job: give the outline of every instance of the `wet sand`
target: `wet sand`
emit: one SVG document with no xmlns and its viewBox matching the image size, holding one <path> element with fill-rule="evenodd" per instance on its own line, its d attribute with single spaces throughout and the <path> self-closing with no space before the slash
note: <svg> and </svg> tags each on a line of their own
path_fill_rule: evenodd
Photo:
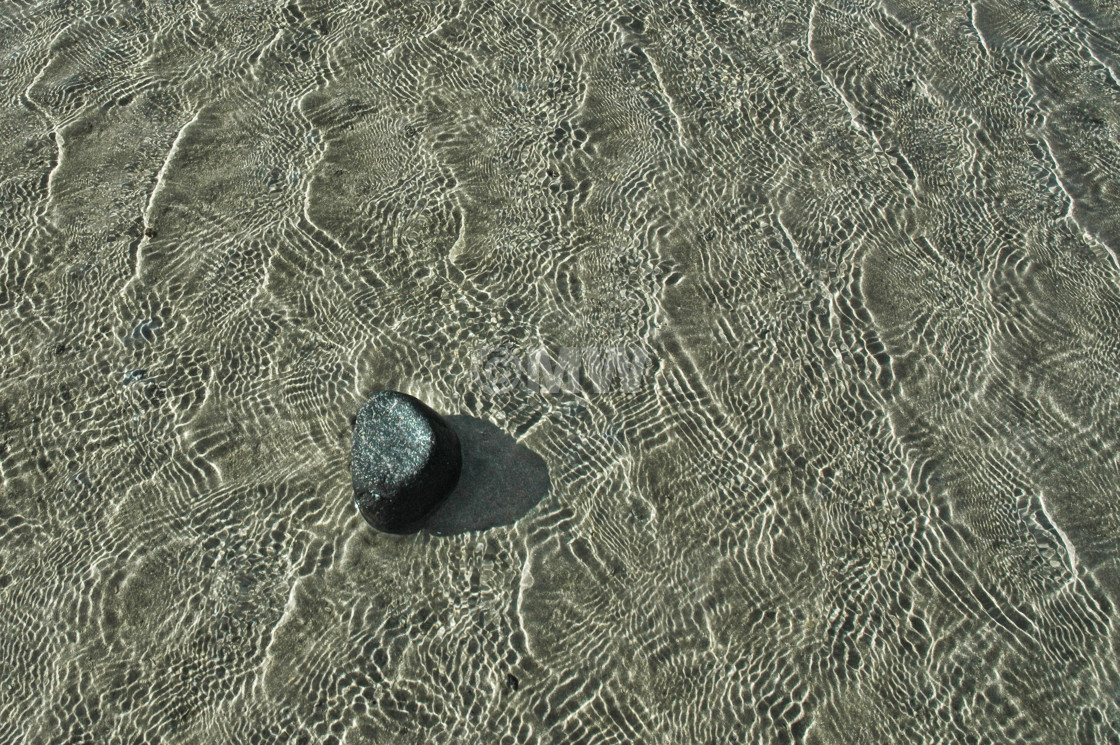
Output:
<svg viewBox="0 0 1120 745">
<path fill-rule="evenodd" d="M 1102 743 L 1120 740 L 1120 393 L 1120 12 L 1113 3 L 607 3 L 51 2 L 6 1 L 0 15 L 0 743 L 837 743 Z M 349 420 L 371 391 L 402 390 L 447 413 L 489 423 L 545 462 L 548 493 L 525 514 L 514 497 L 488 514 L 475 501 L 443 533 L 375 534 L 352 507 Z M 574 388 L 555 390 L 502 374 L 541 348 L 576 365 Z M 588 374 L 593 356 L 622 348 L 646 361 L 631 381 Z"/>
</svg>

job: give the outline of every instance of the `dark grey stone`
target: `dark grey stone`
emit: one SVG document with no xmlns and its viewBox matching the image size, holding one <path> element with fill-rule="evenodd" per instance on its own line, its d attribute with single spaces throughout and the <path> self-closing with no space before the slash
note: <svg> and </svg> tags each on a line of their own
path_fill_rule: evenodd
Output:
<svg viewBox="0 0 1120 745">
<path fill-rule="evenodd" d="M 364 518 L 377 530 L 392 533 L 408 533 L 419 529 L 419 523 L 449 495 L 459 480 L 462 464 L 459 436 L 444 418 L 414 397 L 395 391 L 382 391 L 373 395 L 360 409 L 355 419 L 352 453 L 352 472 L 355 505 Z"/>
</svg>

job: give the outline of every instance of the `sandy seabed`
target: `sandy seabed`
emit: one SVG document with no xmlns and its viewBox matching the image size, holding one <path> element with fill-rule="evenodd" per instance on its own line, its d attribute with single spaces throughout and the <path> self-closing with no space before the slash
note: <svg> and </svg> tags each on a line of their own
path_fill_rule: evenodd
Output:
<svg viewBox="0 0 1120 745">
<path fill-rule="evenodd" d="M 662 744 L 1120 743 L 1120 69 L 1120 4 L 1103 0 L 935 2 L 435 2 L 6 0 L 0 8 L 0 743 Z M 547 461 L 550 493 L 515 524 L 454 535 L 384 536 L 371 531 L 351 505 L 350 418 L 376 388 L 405 390 L 447 414 L 487 420 Z M 634 379 L 535 387 L 502 367 L 540 350 L 623 350 L 643 363 Z"/>
</svg>

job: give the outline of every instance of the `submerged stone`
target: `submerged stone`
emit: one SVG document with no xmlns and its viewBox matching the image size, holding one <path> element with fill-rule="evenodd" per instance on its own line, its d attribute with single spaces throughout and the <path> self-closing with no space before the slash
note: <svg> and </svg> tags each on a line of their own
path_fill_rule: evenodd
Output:
<svg viewBox="0 0 1120 745">
<path fill-rule="evenodd" d="M 380 531 L 395 533 L 410 532 L 448 496 L 458 482 L 462 466 L 462 460 L 459 437 L 445 419 L 416 398 L 396 391 L 383 391 L 373 395 L 360 409 L 355 420 L 352 453 L 352 472 L 355 505 L 367 522 Z"/>
</svg>

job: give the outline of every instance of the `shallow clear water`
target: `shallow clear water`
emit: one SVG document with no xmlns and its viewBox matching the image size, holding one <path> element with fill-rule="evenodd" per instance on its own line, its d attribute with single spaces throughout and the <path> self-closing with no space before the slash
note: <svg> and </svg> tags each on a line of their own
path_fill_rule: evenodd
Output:
<svg viewBox="0 0 1120 745">
<path fill-rule="evenodd" d="M 1120 5 L 1100 0 L 1042 2 L 590 3 L 241 1 L 3 2 L 0 22 L 0 743 L 1103 743 L 1120 741 L 1120 426 Z M 551 492 L 516 524 L 453 536 L 374 534 L 351 505 L 350 419 L 371 391 L 385 386 L 415 394 L 440 411 L 489 420 L 546 459 Z M 549 389 L 528 362 L 541 349 L 573 371 L 575 385 Z M 631 374 L 596 380 L 591 360 L 621 349 Z"/>
</svg>

